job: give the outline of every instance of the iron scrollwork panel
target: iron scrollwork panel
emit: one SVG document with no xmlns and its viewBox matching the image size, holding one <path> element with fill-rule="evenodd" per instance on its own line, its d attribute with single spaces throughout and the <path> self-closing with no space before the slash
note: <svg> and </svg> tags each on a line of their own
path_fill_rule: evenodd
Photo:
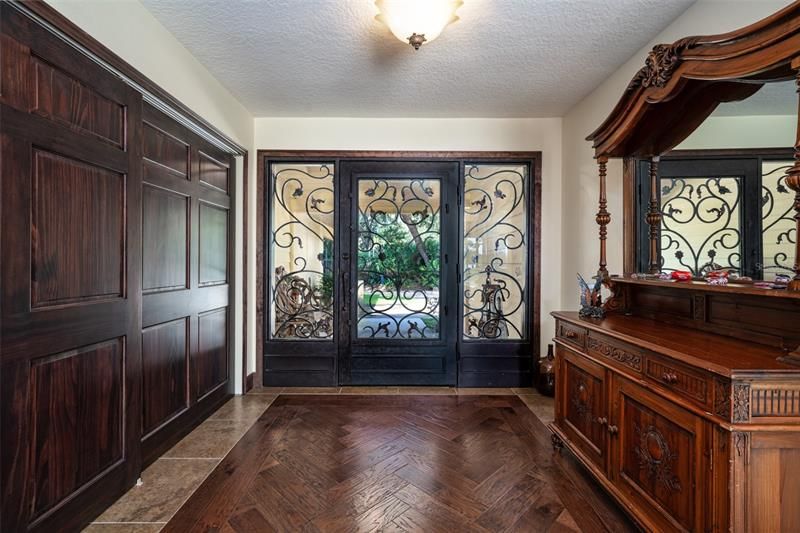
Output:
<svg viewBox="0 0 800 533">
<path fill-rule="evenodd" d="M 794 194 L 785 184 L 786 172 L 792 167 L 792 162 L 782 161 L 763 161 L 762 166 L 762 214 L 763 278 L 766 279 L 769 274 L 792 274 L 792 260 L 797 234 L 793 208 Z"/>
<path fill-rule="evenodd" d="M 440 339 L 441 247 L 441 182 L 437 179 L 398 179 L 360 179 L 358 185 L 358 206 L 357 337 L 363 339 Z"/>
<path fill-rule="evenodd" d="M 725 268 L 740 272 L 742 259 L 741 180 L 735 177 L 687 178 L 681 177 L 662 178 L 661 201 L 662 218 L 661 235 L 661 265 L 663 271 L 690 270 L 697 277 L 711 270 Z"/>
<path fill-rule="evenodd" d="M 528 239 L 527 222 L 528 168 L 522 165 L 490 165 L 466 164 L 464 177 L 463 291 L 464 340 L 490 339 L 526 340 L 528 332 L 525 324 L 526 308 Z"/>
<path fill-rule="evenodd" d="M 272 181 L 270 243 L 270 269 L 272 276 L 270 287 L 270 337 L 275 340 L 307 340 L 332 341 L 334 336 L 333 316 L 334 294 L 333 272 L 334 234 L 334 165 L 330 163 L 316 164 L 272 164 L 270 171 Z"/>
</svg>

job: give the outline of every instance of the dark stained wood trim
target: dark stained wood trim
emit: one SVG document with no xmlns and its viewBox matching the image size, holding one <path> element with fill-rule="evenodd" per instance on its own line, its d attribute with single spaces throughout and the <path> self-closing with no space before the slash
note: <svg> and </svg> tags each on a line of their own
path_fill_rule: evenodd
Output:
<svg viewBox="0 0 800 533">
<path fill-rule="evenodd" d="M 539 351 L 541 347 L 541 264 L 542 248 L 541 244 L 542 194 L 542 161 L 541 152 L 534 152 L 532 158 L 533 162 L 532 169 L 532 174 L 534 187 L 533 191 L 534 213 L 532 233 L 534 246 L 531 252 L 533 254 L 534 278 L 533 311 L 532 315 L 533 323 L 531 328 L 534 354 L 533 380 L 538 378 L 538 367 Z"/>
<path fill-rule="evenodd" d="M 244 394 L 252 388 L 252 380 L 248 374 L 248 270 L 248 262 L 249 258 L 248 251 L 248 212 L 249 192 L 248 188 L 249 176 L 249 160 L 248 153 L 245 153 L 242 158 L 242 220 L 243 224 L 242 237 L 242 325 L 242 393 Z"/>
<path fill-rule="evenodd" d="M 398 151 L 389 150 L 381 151 L 357 150 L 274 150 L 258 149 L 257 153 L 260 161 L 265 157 L 272 158 L 308 158 L 351 159 L 478 159 L 533 159 L 541 156 L 542 152 L 538 151 Z"/>
<path fill-rule="evenodd" d="M 534 215 L 532 232 L 533 244 L 534 290 L 531 305 L 531 340 L 534 352 L 532 356 L 535 363 L 538 359 L 537 355 L 541 342 L 541 223 L 542 151 L 390 151 L 348 150 L 341 151 L 331 150 L 275 150 L 257 149 L 256 201 L 256 321 L 256 388 L 263 385 L 263 376 L 264 307 L 266 295 L 266 288 L 263 274 L 265 253 L 264 244 L 266 221 L 266 211 L 264 195 L 266 190 L 265 160 L 273 158 L 292 158 L 305 159 L 314 158 L 338 160 L 343 159 L 399 159 L 440 160 L 444 159 L 507 160 L 531 161 Z"/>
<path fill-rule="evenodd" d="M 25 0 L 18 3 L 23 5 L 26 10 L 36 15 L 79 44 L 104 62 L 111 66 L 174 109 L 210 133 L 235 149 L 239 155 L 246 153 L 247 149 L 218 129 L 151 80 L 59 12 L 43 0 Z"/>
<path fill-rule="evenodd" d="M 245 380 L 245 384 L 244 393 L 246 393 L 253 389 L 254 383 L 255 372 L 252 372 L 247 375 Z"/>
<path fill-rule="evenodd" d="M 256 360 L 256 380 L 255 387 L 259 388 L 263 386 L 263 361 L 264 309 L 265 290 L 263 273 L 265 268 L 264 261 L 265 218 L 264 205 L 265 201 L 264 196 L 266 189 L 266 181 L 264 161 L 266 156 L 269 152 L 258 150 L 257 155 L 256 196 L 256 247 L 255 251 L 256 257 L 256 282 L 255 291 L 256 323 L 255 328 L 256 344 L 255 348 Z"/>
<path fill-rule="evenodd" d="M 625 158 L 623 161 L 623 210 L 622 215 L 623 235 L 623 271 L 626 276 L 636 272 L 637 258 L 636 259 L 637 227 L 637 222 L 638 218 L 636 198 L 636 158 Z"/>
<path fill-rule="evenodd" d="M 723 158 L 746 157 L 755 157 L 776 158 L 785 157 L 789 159 L 793 159 L 794 153 L 792 147 L 770 147 L 768 148 L 741 148 L 719 149 L 698 149 L 672 150 L 663 156 L 662 160 L 694 158 Z"/>
</svg>

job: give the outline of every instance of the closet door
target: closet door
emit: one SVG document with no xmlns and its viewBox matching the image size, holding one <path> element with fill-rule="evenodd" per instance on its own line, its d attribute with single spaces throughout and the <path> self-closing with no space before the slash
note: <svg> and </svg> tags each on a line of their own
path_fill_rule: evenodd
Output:
<svg viewBox="0 0 800 533">
<path fill-rule="evenodd" d="M 141 96 L 5 3 L 0 6 L 2 64 L 0 84 L 2 223 L 0 233 L 2 324 L 0 332 L 2 459 L 2 529 L 8 531 L 73 529 L 107 505 L 135 482 L 140 470 L 140 375 L 141 215 L 140 204 Z"/>
<path fill-rule="evenodd" d="M 232 159 L 151 106 L 145 105 L 143 112 L 142 207 L 143 232 L 142 245 L 142 299 L 143 303 L 142 356 L 142 435 L 144 462 L 149 463 L 175 442 L 219 404 L 228 394 L 232 316 L 229 309 L 232 263 Z"/>
</svg>

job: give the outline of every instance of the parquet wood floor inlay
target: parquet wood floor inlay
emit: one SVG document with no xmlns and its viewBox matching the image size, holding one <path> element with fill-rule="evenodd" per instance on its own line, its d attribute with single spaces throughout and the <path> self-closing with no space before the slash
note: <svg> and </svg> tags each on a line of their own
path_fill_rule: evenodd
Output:
<svg viewBox="0 0 800 533">
<path fill-rule="evenodd" d="M 549 431 L 516 396 L 366 396 L 282 395 L 271 405 L 165 527 L 163 531 L 302 532 L 417 531 L 421 532 L 570 531 L 628 531 L 633 526 L 567 453 L 553 454 Z"/>
</svg>

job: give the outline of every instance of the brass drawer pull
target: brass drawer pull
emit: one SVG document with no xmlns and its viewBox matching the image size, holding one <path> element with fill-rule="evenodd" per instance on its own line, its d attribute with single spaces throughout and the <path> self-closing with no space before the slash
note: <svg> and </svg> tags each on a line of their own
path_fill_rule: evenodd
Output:
<svg viewBox="0 0 800 533">
<path fill-rule="evenodd" d="M 675 373 L 669 372 L 665 372 L 662 376 L 662 381 L 663 381 L 668 384 L 676 384 L 678 381 L 678 377 Z"/>
<path fill-rule="evenodd" d="M 577 338 L 578 335 L 573 331 L 569 330 L 565 330 L 564 332 L 564 336 L 568 338 L 573 339 Z"/>
<path fill-rule="evenodd" d="M 619 432 L 619 428 L 615 425 L 609 425 L 608 427 L 608 431 L 612 436 L 616 436 L 618 433 Z"/>
<path fill-rule="evenodd" d="M 598 417 L 596 420 L 597 423 L 602 426 L 607 424 L 608 423 L 608 419 L 605 417 Z"/>
</svg>

